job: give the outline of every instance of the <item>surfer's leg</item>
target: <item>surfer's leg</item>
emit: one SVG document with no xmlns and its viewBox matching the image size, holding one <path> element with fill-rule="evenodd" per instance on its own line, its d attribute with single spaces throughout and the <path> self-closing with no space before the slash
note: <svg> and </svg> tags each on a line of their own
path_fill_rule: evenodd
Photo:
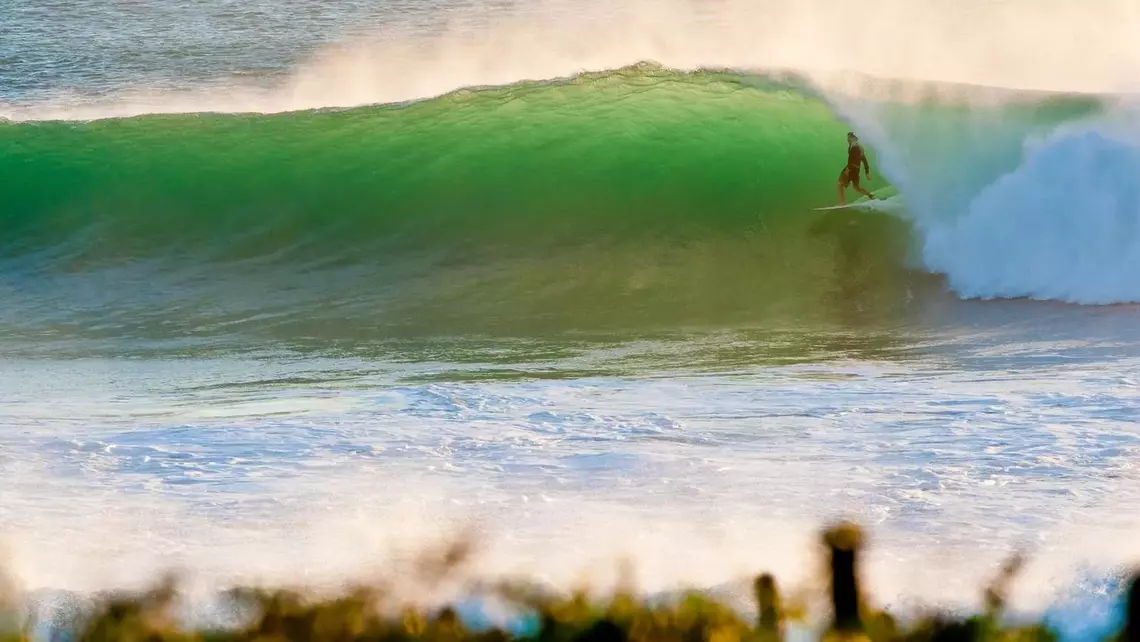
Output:
<svg viewBox="0 0 1140 642">
<path fill-rule="evenodd" d="M 853 188 L 859 193 L 867 197 L 872 200 L 875 198 L 870 192 L 861 186 L 859 178 L 858 171 L 856 170 L 850 173 L 853 175 L 852 184 Z"/>
<path fill-rule="evenodd" d="M 845 190 L 847 183 L 847 172 L 846 168 L 840 173 L 837 183 L 837 188 L 838 198 L 840 205 L 846 205 Z"/>
</svg>

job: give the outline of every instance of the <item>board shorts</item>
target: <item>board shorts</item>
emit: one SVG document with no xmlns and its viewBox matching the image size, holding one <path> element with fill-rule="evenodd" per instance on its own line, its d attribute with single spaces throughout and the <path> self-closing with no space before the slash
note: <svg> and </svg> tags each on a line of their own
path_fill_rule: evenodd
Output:
<svg viewBox="0 0 1140 642">
<path fill-rule="evenodd" d="M 846 166 L 841 172 L 839 176 L 839 183 L 845 186 L 849 183 L 853 184 L 856 187 L 860 187 L 859 177 L 860 173 L 860 166 L 856 165 L 854 166 Z"/>
</svg>

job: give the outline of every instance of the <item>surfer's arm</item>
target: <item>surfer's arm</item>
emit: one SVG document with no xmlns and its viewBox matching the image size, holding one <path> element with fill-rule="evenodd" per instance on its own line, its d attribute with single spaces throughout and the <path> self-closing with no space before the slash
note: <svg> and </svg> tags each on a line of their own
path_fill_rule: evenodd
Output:
<svg viewBox="0 0 1140 642">
<path fill-rule="evenodd" d="M 869 179 L 871 172 L 869 162 L 865 153 L 862 158 L 862 162 L 864 166 L 866 175 Z"/>
</svg>

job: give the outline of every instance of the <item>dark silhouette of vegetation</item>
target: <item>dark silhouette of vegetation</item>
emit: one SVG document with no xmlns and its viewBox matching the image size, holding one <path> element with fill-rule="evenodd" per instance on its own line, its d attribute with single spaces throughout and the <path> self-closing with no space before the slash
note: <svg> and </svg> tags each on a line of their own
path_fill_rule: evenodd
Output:
<svg viewBox="0 0 1140 642">
<path fill-rule="evenodd" d="M 65 624 L 56 623 L 55 638 L 85 642 L 708 642 L 784 642 L 788 620 L 802 620 L 803 607 L 782 595 L 774 577 L 764 572 L 753 581 L 754 619 L 695 590 L 669 600 L 640 600 L 627 585 L 605 600 L 590 599 L 585 592 L 553 593 L 531 584 L 512 582 L 476 586 L 473 590 L 512 606 L 521 615 L 532 615 L 535 626 L 523 632 L 499 628 L 472 630 L 462 620 L 455 608 L 418 609 L 400 605 L 392 587 L 352 587 L 334 597 L 316 597 L 299 591 L 241 588 L 226 593 L 227 600 L 237 612 L 247 614 L 242 623 L 220 630 L 185 630 L 176 619 L 177 583 L 171 576 L 142 594 L 95 598 L 92 607 Z M 876 609 L 861 590 L 860 558 L 864 545 L 864 533 L 853 524 L 841 523 L 822 533 L 831 611 L 821 638 L 827 642 L 1053 642 L 1057 636 L 1043 624 L 1013 625 L 1003 622 L 1010 584 L 1025 562 L 1021 555 L 1013 555 L 984 593 L 984 611 L 965 617 L 936 613 L 902 624 L 886 612 Z M 413 568 L 418 581 L 443 582 L 473 554 L 470 542 L 461 542 L 421 559 Z M 0 582 L 0 642 L 28 642 L 37 623 L 19 613 L 17 596 L 10 583 Z M 1129 585 L 1124 626 L 1111 642 L 1140 642 L 1140 574 Z"/>
</svg>

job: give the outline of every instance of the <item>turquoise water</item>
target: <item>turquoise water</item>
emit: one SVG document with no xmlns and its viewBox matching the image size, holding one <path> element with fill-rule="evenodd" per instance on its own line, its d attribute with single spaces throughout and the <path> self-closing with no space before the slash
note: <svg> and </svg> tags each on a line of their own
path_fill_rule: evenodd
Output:
<svg viewBox="0 0 1140 642">
<path fill-rule="evenodd" d="M 904 606 L 897 595 L 966 604 L 1010 548 L 1030 541 L 1035 555 L 1019 608 L 1052 616 L 1074 640 L 1110 627 L 1119 567 L 1137 558 L 1128 508 L 1137 504 L 1137 282 L 1140 152 L 1128 100 L 1119 95 L 948 85 L 940 77 L 892 81 L 850 72 L 821 75 L 822 48 L 798 69 L 764 46 L 744 65 L 737 40 L 781 15 L 776 5 L 656 9 L 615 4 L 612 17 L 592 5 L 275 2 L 214 2 L 189 7 L 145 2 L 25 3 L 0 17 L 0 296 L 0 460 L 6 484 L 0 509 L 13 574 L 28 587 L 86 591 L 134 583 L 176 563 L 209 587 L 250 580 L 337 581 L 476 518 L 489 533 L 480 574 L 527 572 L 568 582 L 586 568 L 603 584 L 619 555 L 632 554 L 646 590 L 721 585 L 766 568 L 794 585 L 809 566 L 811 532 L 823 521 L 847 513 L 869 525 L 876 545 L 871 576 L 881 601 Z M 851 128 L 867 145 L 881 206 L 829 211 Z M 936 559 L 937 578 L 911 570 Z"/>
</svg>

